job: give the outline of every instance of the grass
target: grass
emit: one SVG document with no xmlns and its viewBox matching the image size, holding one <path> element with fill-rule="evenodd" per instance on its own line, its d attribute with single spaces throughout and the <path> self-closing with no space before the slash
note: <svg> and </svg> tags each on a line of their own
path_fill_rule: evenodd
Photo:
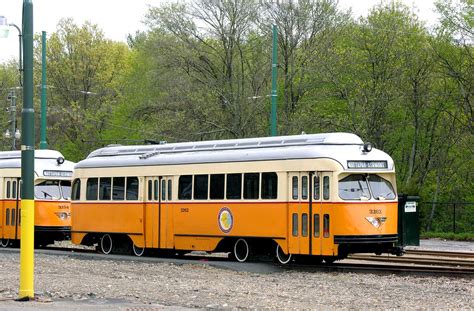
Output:
<svg viewBox="0 0 474 311">
<path fill-rule="evenodd" d="M 463 241 L 474 241 L 474 233 L 456 233 L 448 232 L 450 233 L 442 232 L 422 232 L 421 234 L 421 238 L 423 239 L 436 238 L 448 240 Z"/>
</svg>

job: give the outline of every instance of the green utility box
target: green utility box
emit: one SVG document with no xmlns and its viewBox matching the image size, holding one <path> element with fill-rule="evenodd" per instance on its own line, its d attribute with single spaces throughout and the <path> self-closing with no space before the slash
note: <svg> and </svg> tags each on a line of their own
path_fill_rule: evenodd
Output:
<svg viewBox="0 0 474 311">
<path fill-rule="evenodd" d="M 408 196 L 403 194 L 399 194 L 398 199 L 398 240 L 399 238 L 398 246 L 420 246 L 420 236 L 419 213 L 419 196 Z"/>
</svg>

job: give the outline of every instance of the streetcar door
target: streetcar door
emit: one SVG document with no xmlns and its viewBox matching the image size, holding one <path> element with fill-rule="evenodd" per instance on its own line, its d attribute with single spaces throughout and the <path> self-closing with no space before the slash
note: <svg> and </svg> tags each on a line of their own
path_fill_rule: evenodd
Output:
<svg viewBox="0 0 474 311">
<path fill-rule="evenodd" d="M 334 214 L 334 206 L 331 202 L 331 198 L 334 194 L 335 189 L 332 189 L 332 182 L 333 176 L 332 172 L 321 172 L 321 194 L 322 198 L 321 211 L 321 219 L 322 251 L 322 255 L 330 256 L 334 255 L 335 251 L 334 241 L 333 234 L 333 224 L 335 223 Z"/>
<path fill-rule="evenodd" d="M 291 172 L 288 179 L 289 191 L 289 227 L 289 252 L 293 254 L 310 254 L 311 245 L 310 234 L 311 223 L 310 214 L 311 205 L 310 194 L 310 174 L 307 172 Z"/>
<path fill-rule="evenodd" d="M 3 239 L 20 239 L 20 202 L 19 189 L 20 187 L 18 178 L 5 178 L 4 183 L 4 206 L 3 210 L 4 228 L 4 232 Z"/>
<path fill-rule="evenodd" d="M 159 177 L 160 182 L 159 205 L 160 205 L 158 217 L 159 221 L 159 236 L 160 238 L 158 246 L 160 248 L 170 248 L 173 244 L 170 227 L 172 222 L 170 220 L 172 216 L 172 211 L 169 203 L 172 197 L 172 181 L 170 176 L 166 176 Z"/>
<path fill-rule="evenodd" d="M 311 234 L 312 244 L 312 255 L 321 255 L 322 253 L 322 204 L 322 186 L 321 182 L 323 174 L 322 172 L 315 172 L 312 176 L 311 182 L 312 208 L 312 213 L 311 217 L 312 221 L 312 230 Z"/>
<path fill-rule="evenodd" d="M 151 241 L 151 246 L 148 242 L 146 247 L 159 248 L 165 248 L 169 244 L 167 236 L 168 234 L 167 221 L 169 212 L 168 209 L 168 202 L 171 198 L 171 181 L 170 177 L 162 176 L 146 177 L 147 191 L 146 213 L 147 217 L 146 228 L 146 237 L 148 241 Z"/>
<path fill-rule="evenodd" d="M 157 248 L 159 239 L 159 223 L 158 219 L 159 201 L 159 177 L 146 177 L 146 198 L 145 211 L 146 219 L 145 224 L 146 228 L 145 235 L 146 247 Z"/>
</svg>

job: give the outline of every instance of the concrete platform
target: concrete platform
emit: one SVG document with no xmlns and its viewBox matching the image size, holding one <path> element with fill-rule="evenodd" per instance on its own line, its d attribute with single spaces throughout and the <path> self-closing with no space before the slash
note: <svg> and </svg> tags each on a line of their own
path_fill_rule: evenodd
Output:
<svg viewBox="0 0 474 311">
<path fill-rule="evenodd" d="M 474 253 L 474 242 L 470 241 L 452 241 L 440 239 L 427 239 L 423 240 L 420 240 L 420 246 L 408 246 L 404 248 L 409 249 L 434 250 L 445 251 L 469 252 Z"/>
</svg>

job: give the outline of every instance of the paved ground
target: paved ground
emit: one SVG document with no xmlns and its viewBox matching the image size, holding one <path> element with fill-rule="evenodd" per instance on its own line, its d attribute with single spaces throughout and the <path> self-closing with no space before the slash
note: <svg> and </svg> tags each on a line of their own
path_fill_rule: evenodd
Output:
<svg viewBox="0 0 474 311">
<path fill-rule="evenodd" d="M 313 273 L 289 271 L 254 271 L 255 267 L 262 269 L 260 264 L 248 264 L 252 269 L 237 270 L 222 267 L 191 263 L 177 264 L 170 262 L 154 263 L 122 262 L 118 260 L 89 260 L 54 256 L 37 253 L 35 272 L 35 293 L 40 297 L 37 301 L 15 302 L 18 288 L 18 253 L 6 252 L 10 255 L 0 254 L 0 310 L 127 310 L 134 311 L 145 310 L 226 309 L 248 308 L 253 309 L 387 309 L 474 309 L 474 287 L 471 281 L 453 278 L 341 273 Z M 409 247 L 416 249 L 430 249 L 474 252 L 474 242 L 455 242 L 439 240 L 422 240 L 419 247 Z M 276 267 L 270 264 L 263 266 Z"/>
<path fill-rule="evenodd" d="M 420 246 L 410 246 L 405 248 L 410 249 L 423 249 L 434 250 L 449 251 L 470 252 L 474 252 L 474 242 L 456 241 L 450 241 L 438 239 L 431 239 L 429 240 L 420 240 Z"/>
</svg>

